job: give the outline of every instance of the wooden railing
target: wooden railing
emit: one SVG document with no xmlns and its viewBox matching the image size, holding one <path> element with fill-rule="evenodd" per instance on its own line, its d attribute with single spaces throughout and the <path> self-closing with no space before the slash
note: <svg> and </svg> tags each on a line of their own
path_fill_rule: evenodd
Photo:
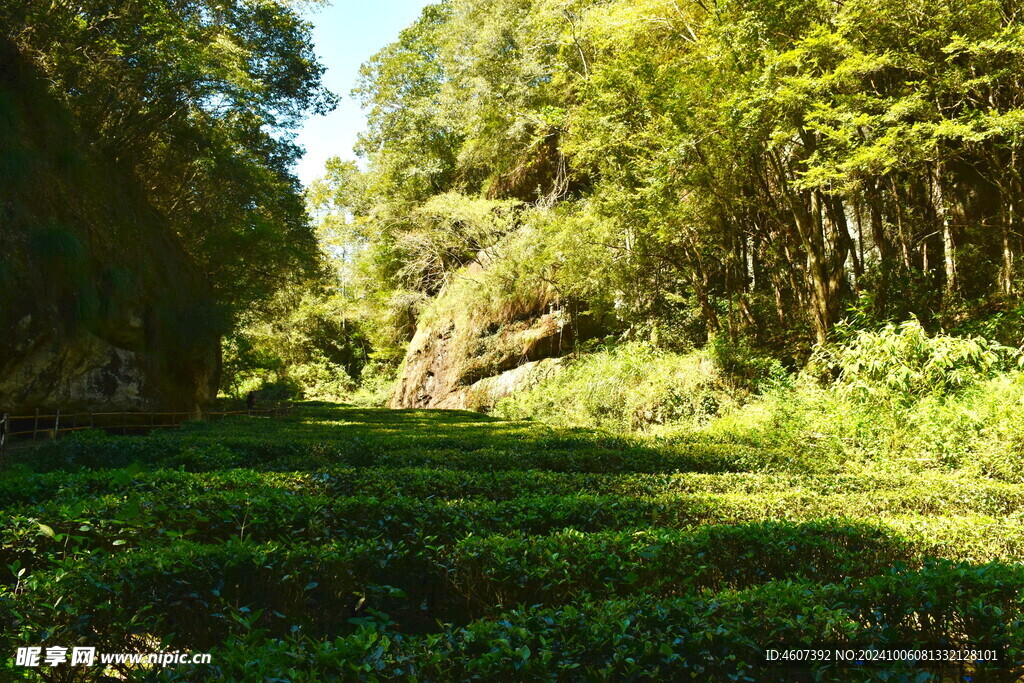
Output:
<svg viewBox="0 0 1024 683">
<path fill-rule="evenodd" d="M 80 430 L 95 429 L 126 435 L 130 432 L 138 432 L 156 429 L 177 427 L 193 418 L 193 413 L 184 411 L 164 412 L 109 411 L 103 412 L 64 412 L 57 409 L 51 413 L 37 411 L 28 415 L 16 415 L 5 413 L 0 418 L 0 459 L 11 448 L 19 446 L 31 446 L 42 440 L 57 440 L 63 435 Z M 240 415 L 271 417 L 280 417 L 289 414 L 293 406 L 286 404 L 276 404 L 269 408 L 243 408 L 235 410 L 221 410 L 203 411 L 199 419 L 208 420 Z"/>
</svg>

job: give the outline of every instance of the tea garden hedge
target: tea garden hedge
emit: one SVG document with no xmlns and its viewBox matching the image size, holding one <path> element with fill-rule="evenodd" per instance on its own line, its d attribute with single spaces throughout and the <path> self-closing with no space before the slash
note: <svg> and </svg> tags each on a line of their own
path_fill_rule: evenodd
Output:
<svg viewBox="0 0 1024 683">
<path fill-rule="evenodd" d="M 1024 488 L 1015 482 L 967 477 L 955 470 L 911 472 L 879 465 L 824 472 L 788 461 L 784 453 L 723 443 L 619 437 L 450 411 L 391 411 L 308 404 L 281 420 L 242 417 L 135 438 L 89 432 L 16 455 L 0 480 L 0 501 L 5 519 L 0 540 L 0 650 L 8 658 L 0 674 L 14 680 L 85 681 L 107 676 L 149 681 L 250 681 L 615 679 L 620 680 L 1015 680 L 1024 675 Z M 765 664 L 765 647 L 815 642 L 851 646 L 989 646 L 999 651 L 999 664 L 889 662 L 839 666 L 835 662 L 780 666 Z M 18 668 L 12 656 L 19 646 L 95 646 L 100 652 L 209 651 L 210 665 Z"/>
</svg>

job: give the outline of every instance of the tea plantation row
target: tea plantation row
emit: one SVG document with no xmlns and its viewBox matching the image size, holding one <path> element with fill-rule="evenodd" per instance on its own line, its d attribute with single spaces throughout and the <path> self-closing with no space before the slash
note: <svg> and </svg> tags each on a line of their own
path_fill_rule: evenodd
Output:
<svg viewBox="0 0 1024 683">
<path fill-rule="evenodd" d="M 360 410 L 331 406 L 306 406 L 284 421 L 244 418 L 134 438 L 89 434 L 24 453 L 4 474 L 0 492 L 6 523 L 0 533 L 0 651 L 12 654 L 18 646 L 92 646 L 103 652 L 187 650 L 212 653 L 212 664 L 161 668 L 120 666 L 105 672 L 135 680 L 323 681 L 361 679 L 457 680 L 586 679 L 883 680 L 960 678 L 1014 680 L 1024 673 L 1024 487 L 1012 481 L 975 478 L 954 470 L 857 463 L 838 473 L 790 463 L 785 455 L 716 443 L 647 441 L 498 421 L 470 413 Z M 773 644 L 822 643 L 865 645 L 989 646 L 999 651 L 998 666 L 890 663 L 841 668 L 825 662 L 797 669 L 767 667 L 762 650 Z M 49 681 L 97 680 L 103 671 L 81 667 L 26 669 L 9 660 L 0 674 Z"/>
</svg>

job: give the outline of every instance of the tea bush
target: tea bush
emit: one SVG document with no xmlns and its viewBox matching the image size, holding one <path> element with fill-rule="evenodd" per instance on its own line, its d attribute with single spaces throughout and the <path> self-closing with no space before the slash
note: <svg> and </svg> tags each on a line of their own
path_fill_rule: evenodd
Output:
<svg viewBox="0 0 1024 683">
<path fill-rule="evenodd" d="M 868 579 L 852 578 L 828 584 L 794 581 L 768 583 L 745 590 L 705 591 L 667 598 L 644 596 L 606 600 L 585 598 L 556 608 L 511 608 L 500 617 L 478 620 L 461 627 L 447 626 L 436 634 L 406 637 L 391 631 L 366 629 L 331 641 L 291 638 L 271 644 L 253 657 L 254 647 L 262 638 L 237 636 L 225 646 L 225 663 L 215 670 L 227 679 L 286 672 L 288 681 L 343 680 L 354 675 L 375 679 L 455 680 L 484 679 L 605 679 L 792 680 L 803 675 L 826 680 L 932 680 L 938 677 L 1012 681 L 1024 661 L 1021 593 L 1019 587 L 1024 576 L 1018 566 L 933 563 L 916 570 L 901 568 Z M 841 642 L 852 647 L 895 645 L 901 647 L 986 644 L 1000 652 L 1001 664 L 991 668 L 954 664 L 913 667 L 899 662 L 838 670 L 833 663 L 815 663 L 803 669 L 765 667 L 763 651 L 767 644 Z M 182 670 L 166 675 L 161 680 L 183 680 L 204 670 Z"/>
<path fill-rule="evenodd" d="M 283 420 L 245 416 L 131 437 L 89 433 L 18 452 L 0 480 L 0 501 L 7 522 L 0 531 L 0 648 L 92 645 L 102 652 L 210 651 L 213 663 L 200 666 L 111 665 L 104 671 L 66 666 L 33 670 L 5 661 L 0 677 L 71 682 L 104 675 L 139 681 L 262 680 L 266 681 L 665 678 L 791 680 L 795 675 L 833 681 L 974 676 L 978 680 L 1014 680 L 1024 673 L 1021 559 L 1024 555 L 1024 490 L 1010 474 L 990 477 L 982 458 L 911 458 L 894 450 L 847 461 L 819 458 L 821 443 L 790 451 L 785 439 L 740 438 L 708 428 L 675 436 L 646 437 L 501 420 L 459 411 L 388 411 L 307 403 Z M 762 649 L 773 644 L 825 642 L 855 645 L 993 645 L 1003 657 L 996 668 L 891 662 L 858 668 L 775 669 L 765 664 Z M 953 392 L 960 402 L 990 382 L 1016 381 L 999 376 Z M 804 396 L 829 389 L 797 384 L 786 390 Z M 807 406 L 790 401 L 789 408 L 806 419 Z"/>
</svg>

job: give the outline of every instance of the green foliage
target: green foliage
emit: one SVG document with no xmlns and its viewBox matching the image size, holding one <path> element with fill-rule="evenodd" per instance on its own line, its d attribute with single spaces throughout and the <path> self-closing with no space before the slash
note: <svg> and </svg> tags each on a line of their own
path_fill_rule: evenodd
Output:
<svg viewBox="0 0 1024 683">
<path fill-rule="evenodd" d="M 963 336 L 978 336 L 995 341 L 1008 346 L 1024 347 L 1024 305 L 1010 309 L 998 309 L 973 316 L 966 319 L 953 333 Z"/>
<path fill-rule="evenodd" d="M 396 368 L 380 361 L 369 361 L 360 374 L 358 387 L 348 395 L 348 400 L 354 404 L 366 407 L 378 407 L 386 405 L 390 399 L 394 389 Z"/>
<path fill-rule="evenodd" d="M 917 321 L 907 321 L 897 326 L 890 324 L 877 331 L 859 331 L 846 345 L 833 349 L 823 346 L 811 363 L 807 372 L 825 371 L 836 374 L 838 387 L 858 400 L 883 404 L 906 405 L 927 396 L 941 396 L 990 378 L 1016 365 L 1021 357 L 1019 351 L 979 338 L 966 338 L 941 334 L 930 337 Z"/>
<path fill-rule="evenodd" d="M 742 340 L 734 342 L 723 336 L 717 336 L 709 343 L 710 356 L 716 365 L 725 376 L 739 387 L 754 393 L 760 393 L 787 383 L 790 378 L 778 360 L 763 355 Z"/>
<path fill-rule="evenodd" d="M 82 266 L 86 256 L 85 250 L 80 240 L 76 234 L 58 225 L 51 224 L 35 232 L 32 236 L 32 247 L 39 257 L 53 264 L 57 272 L 66 277 L 81 277 Z"/>
<path fill-rule="evenodd" d="M 898 570 L 890 575 L 819 586 L 795 581 L 740 591 L 709 592 L 663 599 L 590 600 L 557 608 L 522 607 L 508 611 L 502 619 L 479 620 L 460 628 L 449 628 L 437 635 L 402 638 L 393 634 L 362 634 L 329 642 L 295 641 L 305 663 L 294 668 L 295 680 L 313 680 L 315 662 L 330 662 L 382 677 L 401 675 L 444 678 L 523 676 L 545 678 L 559 675 L 640 680 L 652 675 L 675 678 L 696 675 L 714 678 L 790 680 L 800 669 L 765 670 L 761 634 L 770 633 L 784 643 L 814 643 L 822 635 L 832 641 L 857 646 L 936 642 L 949 643 L 991 642 L 1003 647 L 1012 672 L 1020 664 L 1019 626 L 988 619 L 988 614 L 1007 614 L 1019 609 L 1019 593 L 1000 591 L 1000 581 L 1018 582 L 1020 576 L 1011 567 L 937 564 L 920 571 Z M 850 669 L 848 680 L 940 675 L 896 662 L 864 670 Z M 831 667 L 819 663 L 802 671 L 825 677 L 836 673 Z M 931 627 L 924 633 L 913 628 L 915 614 L 924 615 Z M 966 625 L 965 640 L 951 637 L 954 622 Z M 953 666 L 940 673 L 947 675 L 966 673 Z M 959 600 L 977 600 L 969 607 L 956 605 Z M 354 664 L 350 657 L 364 653 Z M 957 598 L 949 600 L 950 588 Z"/>
<path fill-rule="evenodd" d="M 497 406 L 497 414 L 519 418 L 530 417 L 561 424 L 596 426 L 617 431 L 631 431 L 648 428 L 653 425 L 676 424 L 700 425 L 738 406 L 743 401 L 746 391 L 734 387 L 708 353 L 702 351 L 681 355 L 655 349 L 646 344 L 630 343 L 612 347 L 608 350 L 582 355 L 533 388 L 506 398 Z"/>
<path fill-rule="evenodd" d="M 236 397 L 243 397 L 250 391 L 257 391 L 266 399 L 300 397 L 339 400 L 351 392 L 368 358 L 369 344 L 360 328 L 346 317 L 346 302 L 339 293 L 312 282 L 300 288 L 282 289 L 263 309 L 240 317 L 241 327 L 224 341 L 221 391 Z M 290 389 L 286 395 L 272 395 L 274 386 Z"/>
<path fill-rule="evenodd" d="M 515 227 L 516 207 L 514 202 L 498 202 L 452 194 L 443 194 L 434 197 L 404 217 L 407 223 L 395 230 L 396 250 L 400 255 L 396 276 L 407 288 L 435 295 L 444 285 L 452 272 L 476 259 L 485 259 L 497 242 Z"/>
<path fill-rule="evenodd" d="M 967 464 L 933 463 L 920 470 L 893 459 L 885 466 L 851 462 L 838 472 L 819 462 L 816 469 L 764 450 L 713 441 L 614 437 L 598 431 L 555 429 L 456 411 L 384 411 L 306 404 L 281 421 L 244 416 L 131 438 L 86 431 L 17 457 L 32 466 L 9 470 L 0 487 L 9 523 L 0 534 L 0 647 L 84 640 L 108 651 L 150 651 L 156 638 L 166 647 L 213 653 L 211 666 L 163 669 L 159 680 L 247 679 L 257 675 L 314 681 L 355 677 L 445 679 L 579 675 L 623 678 L 743 675 L 764 679 L 760 649 L 770 642 L 809 643 L 994 645 L 1005 655 L 995 675 L 1017 676 L 1024 666 L 1021 611 L 1024 494 L 1019 485 L 980 476 Z M 864 674 L 902 677 L 907 665 L 889 662 Z M 130 680 L 150 680 L 151 672 L 126 667 L 118 672 Z M 960 673 L 928 664 L 925 671 L 937 675 Z"/>
<path fill-rule="evenodd" d="M 455 279 L 456 273 L 472 262 L 491 261 L 503 238 L 517 228 L 520 208 L 515 202 L 486 200 L 453 193 L 440 194 L 412 209 L 367 215 L 369 198 L 365 176 L 333 159 L 333 171 L 314 185 L 307 199 L 311 211 L 319 217 L 322 238 L 332 252 L 341 283 L 337 299 L 349 309 L 365 334 L 375 359 L 394 365 L 400 360 L 430 297 L 438 294 Z"/>
<path fill-rule="evenodd" d="M 1024 375 L 1014 368 L 1019 362 L 1019 352 L 979 338 L 961 338 L 944 335 L 928 336 L 916 322 L 855 333 L 846 344 L 818 350 L 814 361 L 793 386 L 782 386 L 708 428 L 720 437 L 783 450 L 809 466 L 843 467 L 851 461 L 872 460 L 886 468 L 897 462 L 916 470 L 941 465 L 962 468 L 983 475 L 1018 481 L 1021 464 L 1020 410 L 1024 396 Z"/>
<path fill-rule="evenodd" d="M 1017 226 L 1022 181 L 1021 13 L 993 1 L 935 0 L 923 11 L 913 2 L 756 2 L 732 0 L 710 7 L 699 0 L 593 1 L 452 0 L 428 7 L 418 21 L 365 65 L 357 92 L 368 109 L 370 129 L 361 144 L 370 164 L 358 183 L 366 263 L 403 259 L 400 235 L 424 235 L 400 221 L 454 191 L 467 196 L 519 200 L 539 213 L 512 227 L 555 264 L 558 292 L 571 292 L 583 309 L 613 310 L 618 329 L 657 333 L 662 343 L 680 346 L 723 336 L 803 360 L 813 340 L 824 344 L 846 306 L 859 298 L 868 323 L 918 317 L 931 330 L 985 317 L 994 305 L 1010 311 L 1019 307 L 1022 241 Z M 422 299 L 394 298 L 388 281 L 400 266 L 377 271 L 382 309 L 400 301 L 407 315 L 390 319 L 404 325 L 429 308 Z M 494 267 L 528 271 L 531 259 L 499 254 Z M 583 231 L 574 249 L 563 248 L 569 220 Z M 431 235 L 437 254 L 449 253 L 445 240 Z M 441 268 L 448 276 L 459 267 L 451 260 Z M 432 297 L 441 289 L 427 286 L 418 290 Z"/>
<path fill-rule="evenodd" d="M 322 69 L 312 51 L 310 27 L 290 4 L 279 2 L 107 2 L 89 1 L 73 6 L 15 2 L 0 8 L 7 40 L 36 64 L 96 156 L 128 178 L 107 201 L 121 206 L 144 194 L 149 205 L 158 210 L 216 292 L 219 305 L 238 312 L 270 297 L 283 284 L 301 279 L 317 268 L 317 249 L 291 167 L 299 153 L 289 133 L 306 112 L 329 110 L 334 99 L 321 86 Z M 57 139 L 51 152 L 62 177 L 88 187 L 90 181 L 79 178 L 82 159 L 78 150 Z M 82 213 L 75 220 L 100 221 L 101 217 Z"/>
<path fill-rule="evenodd" d="M 440 124 L 439 96 L 446 69 L 438 59 L 439 45 L 451 14 L 449 3 L 442 2 L 426 6 L 418 21 L 401 32 L 398 40 L 385 48 L 361 68 L 359 85 L 353 94 L 360 96 L 369 113 L 370 129 L 360 137 L 359 150 L 381 170 L 373 179 L 377 196 L 393 197 L 399 201 L 415 201 L 452 189 L 455 162 L 460 137 L 456 128 Z"/>
</svg>

